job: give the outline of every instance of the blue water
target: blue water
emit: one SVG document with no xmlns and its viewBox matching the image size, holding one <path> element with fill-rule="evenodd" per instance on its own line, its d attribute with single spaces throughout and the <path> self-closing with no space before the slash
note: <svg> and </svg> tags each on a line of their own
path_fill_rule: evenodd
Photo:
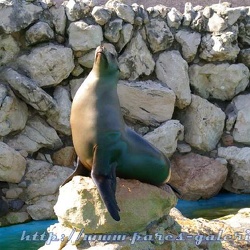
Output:
<svg viewBox="0 0 250 250">
<path fill-rule="evenodd" d="M 225 216 L 231 214 L 236 214 L 239 209 L 244 208 L 250 208 L 250 194 L 235 194 L 223 193 L 207 200 L 189 201 L 182 200 L 178 200 L 176 208 L 181 211 L 184 216 L 190 218 L 198 218 L 200 217 L 208 219 L 213 219 Z"/>
<path fill-rule="evenodd" d="M 49 220 L 45 221 L 34 221 L 27 223 L 0 228 L 0 249 L 3 250 L 36 250 L 45 244 L 45 240 L 39 240 L 44 237 L 42 237 L 43 232 L 45 236 L 44 238 L 48 235 L 46 229 L 51 225 L 57 222 L 56 220 Z M 34 236 L 37 240 L 35 241 L 31 240 Z M 33 235 L 36 234 L 35 236 Z M 22 238 L 23 235 L 23 240 Z"/>
<path fill-rule="evenodd" d="M 181 211 L 183 215 L 189 218 L 196 218 L 201 217 L 209 219 L 219 218 L 228 214 L 235 214 L 239 209 L 243 208 L 250 207 L 250 194 L 219 194 L 217 196 L 207 200 L 191 201 L 179 200 L 176 207 Z M 33 221 L 28 223 L 16 225 L 5 227 L 0 228 L 0 250 L 36 250 L 45 244 L 45 242 L 48 238 L 48 234 L 46 230 L 49 226 L 54 224 L 58 221 L 54 220 L 50 220 L 48 221 Z M 41 240 L 43 233 L 45 236 L 45 240 Z M 35 236 L 36 241 L 31 240 Z"/>
</svg>

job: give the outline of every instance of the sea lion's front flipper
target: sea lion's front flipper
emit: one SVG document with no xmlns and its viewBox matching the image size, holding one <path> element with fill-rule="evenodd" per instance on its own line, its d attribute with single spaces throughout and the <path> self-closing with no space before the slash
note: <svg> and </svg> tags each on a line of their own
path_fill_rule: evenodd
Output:
<svg viewBox="0 0 250 250">
<path fill-rule="evenodd" d="M 81 162 L 78 156 L 77 161 L 77 165 L 75 171 L 65 180 L 61 186 L 65 185 L 67 183 L 72 180 L 73 177 L 76 176 L 90 176 L 90 171 L 86 168 L 85 167 Z"/>
<path fill-rule="evenodd" d="M 115 172 L 116 164 L 112 164 L 111 167 L 111 172 L 113 172 L 109 175 L 105 175 L 95 174 L 93 170 L 91 173 L 91 176 L 93 180 L 96 185 L 101 197 L 109 212 L 111 216 L 114 220 L 119 221 L 120 219 L 119 212 L 120 210 L 117 204 L 116 197 L 115 199 L 116 181 L 116 177 Z"/>
<path fill-rule="evenodd" d="M 115 198 L 116 186 L 116 168 L 117 164 L 116 162 L 110 163 L 109 167 L 104 170 L 106 171 L 102 171 L 104 168 L 98 164 L 102 164 L 102 160 L 98 159 L 97 153 L 97 149 L 95 149 L 91 174 L 91 176 L 93 180 L 96 185 L 100 195 L 107 209 L 111 216 L 114 220 L 119 221 L 120 219 L 119 212 L 120 210 L 117 204 L 116 197 Z M 105 164 L 105 161 L 103 161 L 103 164 Z M 108 170 L 109 168 L 109 172 L 105 172 Z"/>
</svg>

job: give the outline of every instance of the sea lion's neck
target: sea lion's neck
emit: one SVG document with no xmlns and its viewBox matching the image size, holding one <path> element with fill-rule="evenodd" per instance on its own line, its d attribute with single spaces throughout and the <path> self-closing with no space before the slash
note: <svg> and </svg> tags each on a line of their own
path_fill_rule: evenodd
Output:
<svg viewBox="0 0 250 250">
<path fill-rule="evenodd" d="M 100 79 L 102 79 L 101 81 L 104 88 L 104 85 L 111 87 L 111 86 L 116 87 L 117 84 L 119 79 L 119 71 L 117 72 L 106 72 L 98 71 L 93 69 L 91 73 L 91 76 L 92 74 L 94 78 L 95 76 L 99 81 L 100 83 Z"/>
</svg>

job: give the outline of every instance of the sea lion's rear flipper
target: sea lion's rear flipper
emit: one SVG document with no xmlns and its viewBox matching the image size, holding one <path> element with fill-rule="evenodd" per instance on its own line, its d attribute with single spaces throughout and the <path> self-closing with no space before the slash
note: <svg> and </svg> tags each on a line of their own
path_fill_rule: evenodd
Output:
<svg viewBox="0 0 250 250">
<path fill-rule="evenodd" d="M 116 168 L 117 164 L 116 162 L 110 163 L 108 168 L 103 168 L 105 161 L 102 161 L 99 157 L 99 160 L 97 154 L 97 149 L 95 149 L 91 174 L 91 176 L 93 180 L 96 185 L 100 195 L 107 209 L 111 216 L 114 220 L 119 221 L 120 219 L 119 212 L 120 210 L 117 204 L 116 197 L 115 198 L 116 186 Z M 107 169 L 109 169 L 108 173 Z"/>
<path fill-rule="evenodd" d="M 85 167 L 81 162 L 78 156 L 77 161 L 77 165 L 75 171 L 65 180 L 61 186 L 65 185 L 67 183 L 72 180 L 73 177 L 76 176 L 90 176 L 90 171 L 86 168 Z"/>
</svg>

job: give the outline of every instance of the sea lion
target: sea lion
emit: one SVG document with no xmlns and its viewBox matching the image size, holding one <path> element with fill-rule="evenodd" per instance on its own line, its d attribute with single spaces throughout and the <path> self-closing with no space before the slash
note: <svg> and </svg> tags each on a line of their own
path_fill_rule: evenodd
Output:
<svg viewBox="0 0 250 250">
<path fill-rule="evenodd" d="M 113 219 L 120 221 L 119 210 L 115 197 L 116 183 L 116 176 L 129 179 L 136 179 L 150 184 L 159 185 L 167 182 L 170 176 L 170 163 L 163 153 L 157 149 L 131 129 L 125 125 L 121 111 L 117 91 L 117 85 L 119 77 L 119 71 L 115 49 L 112 54 L 108 49 L 108 45 L 106 44 L 96 48 L 93 68 L 78 90 L 73 100 L 70 120 L 72 132 L 73 142 L 78 158 L 76 170 L 63 184 L 63 185 L 69 181 L 76 175 L 88 175 L 91 171 L 91 177 L 96 185 L 101 197 Z"/>
</svg>

